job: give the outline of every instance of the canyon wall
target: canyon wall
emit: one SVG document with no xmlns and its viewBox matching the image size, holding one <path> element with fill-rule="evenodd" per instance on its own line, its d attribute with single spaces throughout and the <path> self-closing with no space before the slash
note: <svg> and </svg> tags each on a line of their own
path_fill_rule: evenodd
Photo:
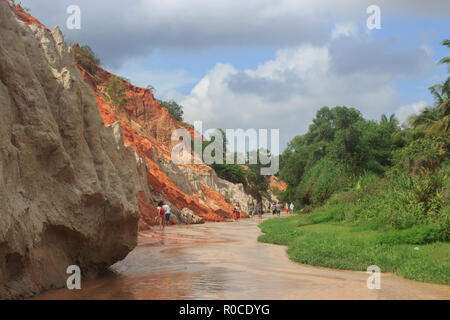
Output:
<svg viewBox="0 0 450 320">
<path fill-rule="evenodd" d="M 125 93 L 128 100 L 124 106 L 114 106 L 108 98 L 106 87 L 111 77 L 116 76 L 98 66 L 94 76 L 81 65 L 77 64 L 86 82 L 90 85 L 97 100 L 100 112 L 106 125 L 116 122 L 120 122 L 124 135 L 125 144 L 135 149 L 138 154 L 145 159 L 149 169 L 147 178 L 148 184 L 152 191 L 150 197 L 141 198 L 141 231 L 155 224 L 157 202 L 162 201 L 170 204 L 174 214 L 171 218 L 171 223 L 181 223 L 180 214 L 185 207 L 205 221 L 225 221 L 231 218 L 235 202 L 239 202 L 244 211 L 242 216 L 246 218 L 249 205 L 254 199 L 246 193 L 242 184 L 234 184 L 218 177 L 214 170 L 205 164 L 175 165 L 171 160 L 171 149 L 178 141 L 171 141 L 172 132 L 177 129 L 184 128 L 193 136 L 198 134 L 192 128 L 175 119 L 161 103 L 153 95 L 149 90 L 135 86 L 124 80 L 126 86 Z"/>
<path fill-rule="evenodd" d="M 91 88 L 85 82 L 75 64 L 71 49 L 67 47 L 58 27 L 51 32 L 40 24 L 20 21 L 5 1 L 0 1 L 0 229 L 0 298 L 16 298 L 34 295 L 44 290 L 64 286 L 67 278 L 66 270 L 69 265 L 78 265 L 81 269 L 83 280 L 92 278 L 115 262 L 122 259 L 136 246 L 140 213 L 138 194 L 142 197 L 151 196 L 146 179 L 148 168 L 133 149 L 124 146 L 120 124 L 110 123 L 110 127 L 105 127 Z"/>
<path fill-rule="evenodd" d="M 156 222 L 156 205 L 160 200 L 172 206 L 171 224 L 184 223 L 183 213 L 194 212 L 196 224 L 206 221 L 225 221 L 231 218 L 234 203 L 239 202 L 243 209 L 243 218 L 254 199 L 246 193 L 242 184 L 234 184 L 218 177 L 214 170 L 205 164 L 175 165 L 171 160 L 171 149 L 176 142 L 170 140 L 174 129 L 185 128 L 193 136 L 199 133 L 175 119 L 148 90 L 134 86 L 126 81 L 127 104 L 121 107 L 113 106 L 105 93 L 105 88 L 112 74 L 99 67 L 94 76 L 76 62 L 72 48 L 68 48 L 58 27 L 51 31 L 20 7 L 10 8 L 6 1 L 0 1 L 0 149 L 0 289 L 0 298 L 15 298 L 31 296 L 44 290 L 61 287 L 66 284 L 68 265 L 79 265 L 84 280 L 93 278 L 112 264 L 122 259 L 136 246 L 138 232 L 150 229 Z"/>
</svg>

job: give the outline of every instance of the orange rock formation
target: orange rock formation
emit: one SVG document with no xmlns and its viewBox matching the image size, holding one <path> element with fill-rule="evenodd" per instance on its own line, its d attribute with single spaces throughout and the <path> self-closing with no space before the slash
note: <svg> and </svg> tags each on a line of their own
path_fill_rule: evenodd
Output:
<svg viewBox="0 0 450 320">
<path fill-rule="evenodd" d="M 141 213 L 141 224 L 140 229 L 144 230 L 155 223 L 156 209 L 156 203 L 161 200 L 170 202 L 176 213 L 186 207 L 206 221 L 223 221 L 231 217 L 234 202 L 220 193 L 202 184 L 200 188 L 189 193 L 185 191 L 166 174 L 162 167 L 170 162 L 171 148 L 176 142 L 171 141 L 172 131 L 178 128 L 186 128 L 193 138 L 195 133 L 193 128 L 186 126 L 181 122 L 177 121 L 159 101 L 155 99 L 150 90 L 138 87 L 126 82 L 126 95 L 129 100 L 124 107 L 116 108 L 106 101 L 105 88 L 112 74 L 99 66 L 95 76 L 91 74 L 79 64 L 77 65 L 84 79 L 91 87 L 98 104 L 99 110 L 106 126 L 119 121 L 123 132 L 124 145 L 130 146 L 137 152 L 139 156 L 144 158 L 148 166 L 147 182 L 154 194 L 150 199 L 141 191 L 139 195 L 139 206 Z M 28 24 L 43 24 L 23 10 L 19 5 L 15 9 L 18 18 Z M 194 165 L 188 165 L 190 172 L 199 174 L 212 173 L 213 169 L 203 163 Z M 275 178 L 270 182 L 280 190 L 284 190 L 283 182 Z M 243 211 L 243 217 L 248 216 Z"/>
</svg>

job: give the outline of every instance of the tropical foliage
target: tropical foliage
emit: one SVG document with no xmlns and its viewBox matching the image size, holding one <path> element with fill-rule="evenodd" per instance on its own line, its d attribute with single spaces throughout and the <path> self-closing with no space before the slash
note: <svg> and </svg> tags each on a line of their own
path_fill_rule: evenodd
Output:
<svg viewBox="0 0 450 320">
<path fill-rule="evenodd" d="M 183 121 L 183 114 L 184 116 L 183 106 L 180 105 L 175 102 L 176 101 L 170 100 L 172 101 L 161 101 L 162 106 L 164 106 L 175 119 L 179 121 Z"/>
<path fill-rule="evenodd" d="M 441 240 L 448 240 L 450 236 L 450 210 L 448 199 L 450 163 L 449 154 L 450 146 L 449 129 L 450 103 L 448 79 L 442 83 L 431 86 L 430 91 L 434 99 L 434 105 L 425 108 L 418 114 L 410 118 L 408 128 L 401 128 L 395 116 L 382 115 L 380 121 L 365 120 L 358 110 L 346 107 L 322 108 L 318 111 L 306 134 L 294 138 L 281 156 L 280 168 L 280 178 L 286 181 L 290 186 L 281 196 L 283 201 L 295 201 L 298 207 L 304 207 L 311 211 L 312 206 L 328 213 L 327 220 L 344 222 L 353 225 L 362 225 L 374 229 L 392 228 L 397 229 L 407 229 L 419 225 L 430 225 L 438 227 Z M 441 59 L 441 63 L 449 64 L 450 58 Z M 449 47 L 449 40 L 442 43 Z"/>
<path fill-rule="evenodd" d="M 80 46 L 76 44 L 72 47 L 76 61 L 86 70 L 90 73 L 95 76 L 97 71 L 98 67 L 101 63 L 100 59 L 97 57 L 93 51 L 90 46 L 86 45 L 80 47 Z"/>
<path fill-rule="evenodd" d="M 127 86 L 124 78 L 119 77 L 115 76 L 111 76 L 106 86 L 106 91 L 108 95 L 107 98 L 111 102 L 113 106 L 118 107 L 122 107 L 126 105 L 129 100 L 125 92 Z"/>
</svg>

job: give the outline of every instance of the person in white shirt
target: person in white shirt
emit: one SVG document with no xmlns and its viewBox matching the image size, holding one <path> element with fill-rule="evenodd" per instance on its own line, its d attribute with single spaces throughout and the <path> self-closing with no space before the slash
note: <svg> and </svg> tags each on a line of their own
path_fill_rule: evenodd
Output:
<svg viewBox="0 0 450 320">
<path fill-rule="evenodd" d="M 291 201 L 290 207 L 290 211 L 293 212 L 294 210 L 294 205 Z"/>
<path fill-rule="evenodd" d="M 165 220 L 164 225 L 168 225 L 170 220 L 170 216 L 171 212 L 170 211 L 170 207 L 168 203 L 167 203 L 163 205 L 165 216 Z"/>
</svg>

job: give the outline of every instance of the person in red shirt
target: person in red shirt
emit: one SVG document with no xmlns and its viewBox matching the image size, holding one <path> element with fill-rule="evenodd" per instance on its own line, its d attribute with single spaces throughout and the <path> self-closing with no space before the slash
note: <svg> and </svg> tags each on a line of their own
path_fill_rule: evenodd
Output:
<svg viewBox="0 0 450 320">
<path fill-rule="evenodd" d="M 241 209 L 239 202 L 238 204 L 237 202 L 233 210 L 233 217 L 235 221 L 238 221 L 240 219 L 240 215 Z"/>
</svg>

